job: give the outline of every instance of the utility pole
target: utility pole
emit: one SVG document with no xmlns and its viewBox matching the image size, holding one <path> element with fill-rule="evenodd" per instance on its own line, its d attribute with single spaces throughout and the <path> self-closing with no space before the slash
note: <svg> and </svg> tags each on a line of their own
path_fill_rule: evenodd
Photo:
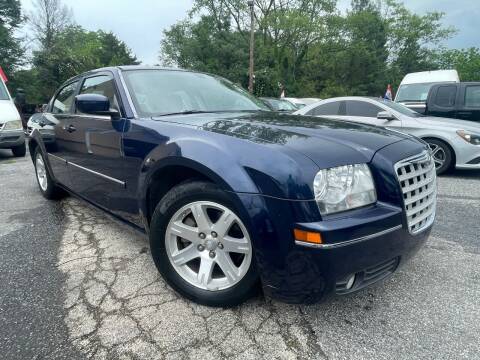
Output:
<svg viewBox="0 0 480 360">
<path fill-rule="evenodd" d="M 254 87 L 253 83 L 254 77 L 254 2 L 253 0 L 249 0 L 248 5 L 250 9 L 251 21 L 250 42 L 250 52 L 249 73 L 249 84 L 248 88 L 249 92 L 253 94 Z"/>
</svg>

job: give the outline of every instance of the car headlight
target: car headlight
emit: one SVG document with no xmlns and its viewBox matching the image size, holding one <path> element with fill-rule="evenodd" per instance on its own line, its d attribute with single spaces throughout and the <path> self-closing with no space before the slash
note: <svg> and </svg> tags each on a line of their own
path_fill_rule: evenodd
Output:
<svg viewBox="0 0 480 360">
<path fill-rule="evenodd" d="M 335 213 L 356 208 L 375 203 L 377 199 L 376 192 L 372 176 L 369 167 L 365 164 L 358 164 L 354 165 L 348 165 L 327 169 L 320 170 L 315 177 L 313 186 L 316 201 L 322 215 Z"/>
<path fill-rule="evenodd" d="M 458 130 L 456 133 L 466 141 L 474 145 L 480 145 L 480 135 L 471 133 L 464 130 Z"/>
<path fill-rule="evenodd" d="M 23 128 L 22 122 L 19 120 L 15 120 L 17 121 L 10 121 L 6 122 L 3 128 L 3 130 L 22 130 Z"/>
</svg>

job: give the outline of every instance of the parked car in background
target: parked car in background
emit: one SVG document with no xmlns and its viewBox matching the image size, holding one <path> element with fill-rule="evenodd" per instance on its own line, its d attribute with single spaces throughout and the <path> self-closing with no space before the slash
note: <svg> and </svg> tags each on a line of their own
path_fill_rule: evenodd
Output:
<svg viewBox="0 0 480 360">
<path fill-rule="evenodd" d="M 435 163 L 437 173 L 441 174 L 454 167 L 461 169 L 480 169 L 480 124 L 472 122 L 445 118 L 429 117 L 418 113 L 401 104 L 396 103 L 386 99 L 361 97 L 338 97 L 324 100 L 299 110 L 293 114 L 320 116 L 346 121 L 378 126 L 400 131 L 414 135 L 424 140 L 431 148 Z"/>
<path fill-rule="evenodd" d="M 43 115 L 42 113 L 34 113 L 29 119 L 27 123 L 27 135 L 30 136 L 35 129 L 42 137 L 43 143 L 55 143 L 55 131 L 54 127 L 55 123 L 55 119 L 47 114 Z"/>
<path fill-rule="evenodd" d="M 42 117 L 54 123 L 55 144 L 46 144 L 37 128 L 32 131 L 29 145 L 40 191 L 48 200 L 57 197 L 64 188 L 150 235 L 151 252 L 157 268 L 170 286 L 191 300 L 211 306 L 231 306 L 242 302 L 254 293 L 260 282 L 268 295 L 289 302 L 316 302 L 331 294 L 347 294 L 377 282 L 390 275 L 426 242 L 434 220 L 436 203 L 436 179 L 433 161 L 425 143 L 404 134 L 353 123 L 276 113 L 269 110 L 256 98 L 236 85 L 220 77 L 194 72 L 137 66 L 102 68 L 70 79 L 59 88 Z"/>
<path fill-rule="evenodd" d="M 448 83 L 436 84 L 431 87 L 428 96 L 426 104 L 426 115 L 459 119 L 480 122 L 480 82 L 463 82 L 461 83 Z"/>
<path fill-rule="evenodd" d="M 307 105 L 320 101 L 322 99 L 316 98 L 297 98 L 285 97 L 283 99 L 288 101 L 295 105 L 299 109 Z"/>
<path fill-rule="evenodd" d="M 395 97 L 395 102 L 400 103 L 424 115 L 426 105 L 425 105 L 430 88 L 435 84 L 443 82 L 456 83 L 460 82 L 458 74 L 456 70 L 437 70 L 433 71 L 426 71 L 406 74 L 399 87 Z"/>
<path fill-rule="evenodd" d="M 261 97 L 260 99 L 270 108 L 274 111 L 283 112 L 292 112 L 298 110 L 298 107 L 288 101 L 283 99 L 273 98 Z"/>
<path fill-rule="evenodd" d="M 26 152 L 25 136 L 20 115 L 10 95 L 2 78 L 0 76 L 0 149 L 11 149 L 14 156 L 19 157 L 25 156 Z"/>
</svg>

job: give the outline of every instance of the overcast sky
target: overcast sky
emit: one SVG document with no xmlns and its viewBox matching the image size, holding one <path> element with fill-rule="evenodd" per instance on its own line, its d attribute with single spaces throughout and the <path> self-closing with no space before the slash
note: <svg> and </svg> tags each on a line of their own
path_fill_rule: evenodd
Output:
<svg viewBox="0 0 480 360">
<path fill-rule="evenodd" d="M 63 2 L 73 10 L 75 22 L 89 30 L 101 29 L 113 32 L 131 48 L 139 60 L 146 64 L 156 64 L 163 30 L 187 16 L 187 12 L 191 7 L 193 0 L 64 0 Z M 453 25 L 459 30 L 458 34 L 446 43 L 448 47 L 457 48 L 475 46 L 480 47 L 480 41 L 478 35 L 480 16 L 480 0 L 403 0 L 407 7 L 413 11 L 420 13 L 436 10 L 445 12 L 444 24 Z M 20 0 L 25 11 L 31 10 L 33 0 Z M 350 0 L 339 0 L 340 8 L 345 8 L 350 4 Z"/>
</svg>

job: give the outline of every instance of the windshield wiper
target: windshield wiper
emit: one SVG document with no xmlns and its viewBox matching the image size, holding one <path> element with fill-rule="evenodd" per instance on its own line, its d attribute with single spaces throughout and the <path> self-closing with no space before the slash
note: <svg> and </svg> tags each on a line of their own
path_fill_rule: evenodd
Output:
<svg viewBox="0 0 480 360">
<path fill-rule="evenodd" d="M 157 115 L 158 116 L 162 116 L 179 115 L 185 115 L 194 114 L 209 113 L 213 113 L 216 111 L 211 111 L 193 110 L 184 110 L 186 111 L 167 113 L 165 113 Z"/>
</svg>

